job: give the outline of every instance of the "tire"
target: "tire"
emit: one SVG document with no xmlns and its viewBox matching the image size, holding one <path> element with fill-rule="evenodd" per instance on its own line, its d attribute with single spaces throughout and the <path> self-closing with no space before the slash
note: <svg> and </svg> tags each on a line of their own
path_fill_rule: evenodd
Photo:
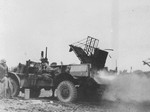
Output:
<svg viewBox="0 0 150 112">
<path fill-rule="evenodd" d="M 104 93 L 107 88 L 107 85 L 100 85 L 98 89 L 97 87 L 97 94 L 95 95 L 99 96 L 99 100 L 100 100 L 104 99 L 102 98 Z"/>
<path fill-rule="evenodd" d="M 78 100 L 81 101 L 92 101 L 94 96 L 95 96 L 95 89 L 89 86 L 82 86 L 78 88 Z"/>
<path fill-rule="evenodd" d="M 99 99 L 99 95 L 97 93 L 97 89 L 98 89 L 97 85 L 92 84 L 94 85 L 89 85 L 86 83 L 81 85 L 80 85 L 78 89 L 78 100 L 81 101 L 79 100 L 83 101 L 81 100 L 86 101 L 97 101 Z"/>
<path fill-rule="evenodd" d="M 81 86 L 77 88 L 78 97 L 77 97 L 79 101 L 83 101 L 82 100 L 84 101 L 86 99 L 86 95 L 85 92 L 86 92 L 84 87 Z"/>
<path fill-rule="evenodd" d="M 11 85 L 9 85 L 10 89 L 11 89 L 11 96 L 14 97 L 18 96 L 19 94 L 19 85 L 16 80 L 15 80 L 12 78 L 10 78 L 10 81 Z M 11 86 L 12 87 L 10 87 L 10 86 Z"/>
<path fill-rule="evenodd" d="M 40 93 L 41 93 L 40 89 L 30 89 L 30 96 L 31 98 L 35 98 L 39 97 Z"/>
<path fill-rule="evenodd" d="M 75 86 L 72 82 L 68 81 L 62 81 L 58 86 L 57 90 L 56 94 L 57 92 L 57 98 L 62 102 L 66 102 L 64 103 L 71 102 L 72 102 L 76 100 L 77 96 L 77 90 Z"/>
</svg>

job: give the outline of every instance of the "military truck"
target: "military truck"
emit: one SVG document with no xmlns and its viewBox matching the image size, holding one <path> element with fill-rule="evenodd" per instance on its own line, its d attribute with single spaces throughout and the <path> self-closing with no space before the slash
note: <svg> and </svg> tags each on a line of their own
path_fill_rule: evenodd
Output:
<svg viewBox="0 0 150 112">
<path fill-rule="evenodd" d="M 47 56 L 47 49 L 46 47 L 45 57 L 44 55 L 44 51 L 41 52 L 41 62 L 35 62 L 30 60 L 26 61 L 26 64 L 21 64 L 20 62 L 18 66 L 13 72 L 9 72 L 9 77 L 11 78 L 14 89 L 13 90 L 13 96 L 17 96 L 21 90 L 23 93 L 26 88 L 30 89 L 30 97 L 38 97 L 40 94 L 41 89 L 50 90 L 54 91 L 53 92 L 53 97 L 56 93 L 57 98 L 61 101 L 64 102 L 72 102 L 79 98 L 87 96 L 88 98 L 96 96 L 97 90 L 98 90 L 100 94 L 102 94 L 105 87 L 105 85 L 95 83 L 97 82 L 94 79 L 94 73 L 99 70 L 104 69 L 106 60 L 108 54 L 109 53 L 105 51 L 98 48 L 98 46 L 99 40 L 89 36 L 85 39 L 70 45 L 70 52 L 73 51 L 79 59 L 81 63 L 79 64 L 75 64 L 63 65 L 62 62 L 59 66 L 58 64 L 54 62 L 50 64 L 49 63 Z"/>
</svg>

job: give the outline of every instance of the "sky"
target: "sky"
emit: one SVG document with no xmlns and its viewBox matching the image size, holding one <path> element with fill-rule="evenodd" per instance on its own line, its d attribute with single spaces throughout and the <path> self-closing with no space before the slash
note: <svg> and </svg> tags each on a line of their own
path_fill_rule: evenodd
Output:
<svg viewBox="0 0 150 112">
<path fill-rule="evenodd" d="M 29 59 L 36 61 L 40 61 L 40 52 L 46 48 L 44 47 L 48 47 L 48 54 L 49 62 L 57 62 L 59 65 L 61 61 L 65 64 L 76 63 L 80 63 L 78 59 L 73 52 L 69 53 L 69 45 L 73 43 L 88 37 L 89 36 L 99 39 L 99 49 L 114 49 L 114 51 L 109 51 L 109 55 L 113 58 L 107 58 L 106 67 L 107 65 L 110 69 L 114 69 L 117 61 L 117 67 L 121 70 L 127 69 L 128 71 L 132 67 L 133 70 L 139 69 L 144 70 L 150 70 L 148 66 L 143 65 L 142 61 L 150 57 L 150 52 L 149 50 L 150 46 L 149 42 L 150 42 L 150 0 L 62 0 L 0 0 L 0 59 L 5 58 L 9 67 L 16 66 L 19 62 L 24 63 Z"/>
</svg>

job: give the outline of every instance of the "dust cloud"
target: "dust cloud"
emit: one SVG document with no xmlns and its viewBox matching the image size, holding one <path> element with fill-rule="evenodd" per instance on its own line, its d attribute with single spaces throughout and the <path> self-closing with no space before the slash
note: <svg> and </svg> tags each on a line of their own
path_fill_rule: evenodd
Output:
<svg viewBox="0 0 150 112">
<path fill-rule="evenodd" d="M 103 98 L 109 100 L 113 101 L 120 100 L 126 102 L 132 102 L 130 101 L 141 102 L 150 101 L 150 78 L 146 75 L 143 73 L 138 74 L 136 73 L 131 73 L 121 74 L 111 73 L 104 71 L 99 71 L 95 78 L 96 81 L 101 84 L 106 84 L 107 86 L 107 87 L 103 95 Z"/>
<path fill-rule="evenodd" d="M 113 107 L 111 108 L 112 112 L 114 109 L 114 112 L 150 112 L 150 78 L 149 76 L 150 74 L 146 74 L 142 72 L 140 73 L 132 73 L 118 74 L 105 71 L 98 71 L 94 78 L 99 84 L 106 84 L 107 86 L 107 87 L 103 94 L 103 99 L 108 101 L 113 102 Z"/>
</svg>

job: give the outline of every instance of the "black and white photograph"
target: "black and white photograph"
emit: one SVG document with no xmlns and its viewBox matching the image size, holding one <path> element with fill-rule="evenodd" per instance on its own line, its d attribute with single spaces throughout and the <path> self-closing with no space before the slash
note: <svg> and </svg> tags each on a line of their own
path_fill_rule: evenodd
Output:
<svg viewBox="0 0 150 112">
<path fill-rule="evenodd" d="M 0 112 L 150 112 L 150 0 L 0 0 Z"/>
</svg>

